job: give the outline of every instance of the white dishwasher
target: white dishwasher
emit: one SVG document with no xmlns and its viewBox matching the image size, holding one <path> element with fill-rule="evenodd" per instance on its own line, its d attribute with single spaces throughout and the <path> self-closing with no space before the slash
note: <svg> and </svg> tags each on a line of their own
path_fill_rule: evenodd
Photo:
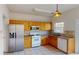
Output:
<svg viewBox="0 0 79 59">
<path fill-rule="evenodd" d="M 67 52 L 67 40 L 63 38 L 58 38 L 58 48 L 63 51 L 66 52 Z"/>
</svg>

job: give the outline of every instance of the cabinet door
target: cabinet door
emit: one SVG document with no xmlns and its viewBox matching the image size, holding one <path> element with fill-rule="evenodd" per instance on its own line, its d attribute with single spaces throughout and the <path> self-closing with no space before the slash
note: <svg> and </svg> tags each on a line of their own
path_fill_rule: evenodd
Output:
<svg viewBox="0 0 79 59">
<path fill-rule="evenodd" d="M 25 30 L 30 30 L 30 22 L 26 21 L 24 24 L 24 30 L 27 31 Z"/>
<path fill-rule="evenodd" d="M 23 20 L 9 20 L 9 24 L 24 24 L 25 21 Z"/>
<path fill-rule="evenodd" d="M 57 37 L 55 36 L 48 36 L 48 43 L 53 46 L 57 48 Z"/>
<path fill-rule="evenodd" d="M 24 28 L 25 32 L 26 30 L 30 30 L 30 26 L 26 24 L 24 24 Z"/>
<path fill-rule="evenodd" d="M 41 45 L 46 45 L 47 43 L 47 36 L 41 36 Z"/>
<path fill-rule="evenodd" d="M 75 39 L 73 38 L 69 38 L 68 41 L 68 53 L 74 53 L 75 51 Z"/>
<path fill-rule="evenodd" d="M 51 23 L 47 22 L 49 23 L 45 23 L 45 30 L 51 30 Z"/>
<path fill-rule="evenodd" d="M 67 52 L 67 40 L 62 38 L 58 38 L 58 48 L 63 51 L 66 52 Z"/>
<path fill-rule="evenodd" d="M 41 22 L 41 28 L 40 26 L 41 30 L 45 30 L 45 22 Z"/>
<path fill-rule="evenodd" d="M 30 48 L 32 45 L 32 40 L 30 36 L 24 36 L 24 48 Z"/>
</svg>

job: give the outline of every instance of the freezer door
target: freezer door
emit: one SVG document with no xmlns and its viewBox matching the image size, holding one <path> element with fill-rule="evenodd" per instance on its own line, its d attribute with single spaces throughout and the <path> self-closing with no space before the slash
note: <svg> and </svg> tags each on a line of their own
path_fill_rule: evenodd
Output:
<svg viewBox="0 0 79 59">
<path fill-rule="evenodd" d="M 24 25 L 16 25 L 16 51 L 24 50 Z"/>
<path fill-rule="evenodd" d="M 13 38 L 11 38 L 9 44 L 9 52 L 14 52 L 16 50 L 15 47 L 15 39 Z"/>
<path fill-rule="evenodd" d="M 9 40 L 8 48 L 9 46 L 8 51 L 9 52 L 14 52 L 15 50 L 15 38 L 13 37 L 12 36 Z M 15 33 L 15 25 L 9 25 L 9 33 L 12 33 L 10 34 Z"/>
</svg>

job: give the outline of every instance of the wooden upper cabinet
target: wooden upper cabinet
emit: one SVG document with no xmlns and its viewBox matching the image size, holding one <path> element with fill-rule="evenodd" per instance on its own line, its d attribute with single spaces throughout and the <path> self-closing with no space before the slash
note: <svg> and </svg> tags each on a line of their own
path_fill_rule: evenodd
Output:
<svg viewBox="0 0 79 59">
<path fill-rule="evenodd" d="M 30 27 L 29 22 L 25 22 L 24 25 L 24 30 L 30 30 Z"/>
<path fill-rule="evenodd" d="M 45 22 L 41 22 L 40 26 L 40 30 L 45 30 Z"/>
<path fill-rule="evenodd" d="M 16 20 L 9 20 L 9 24 L 15 24 L 16 22 Z"/>
<path fill-rule="evenodd" d="M 25 21 L 23 20 L 9 20 L 9 24 L 24 24 Z"/>
<path fill-rule="evenodd" d="M 20 20 L 9 20 L 9 24 L 24 24 L 24 30 L 30 30 L 30 27 L 33 26 L 39 26 L 39 30 L 51 30 L 51 23 L 49 22 L 40 22 L 32 21 Z"/>
<path fill-rule="evenodd" d="M 41 22 L 40 25 L 40 30 L 51 30 L 51 23 L 49 22 Z"/>
<path fill-rule="evenodd" d="M 52 23 L 49 22 L 45 23 L 45 30 L 51 30 L 51 24 Z"/>
<path fill-rule="evenodd" d="M 29 25 L 24 25 L 24 30 L 30 30 L 30 29 Z"/>
<path fill-rule="evenodd" d="M 51 23 L 49 22 L 36 22 L 32 21 L 34 22 L 31 21 L 29 24 L 31 25 L 29 26 L 39 26 L 39 30 L 51 30 Z"/>
</svg>

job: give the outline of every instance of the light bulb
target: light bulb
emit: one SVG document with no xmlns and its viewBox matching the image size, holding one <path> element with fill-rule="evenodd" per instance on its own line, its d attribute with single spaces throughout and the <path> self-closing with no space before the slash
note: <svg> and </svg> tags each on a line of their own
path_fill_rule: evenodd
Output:
<svg viewBox="0 0 79 59">
<path fill-rule="evenodd" d="M 54 14 L 55 17 L 57 17 L 61 16 L 61 11 L 60 13 L 57 9 L 56 12 Z"/>
</svg>

